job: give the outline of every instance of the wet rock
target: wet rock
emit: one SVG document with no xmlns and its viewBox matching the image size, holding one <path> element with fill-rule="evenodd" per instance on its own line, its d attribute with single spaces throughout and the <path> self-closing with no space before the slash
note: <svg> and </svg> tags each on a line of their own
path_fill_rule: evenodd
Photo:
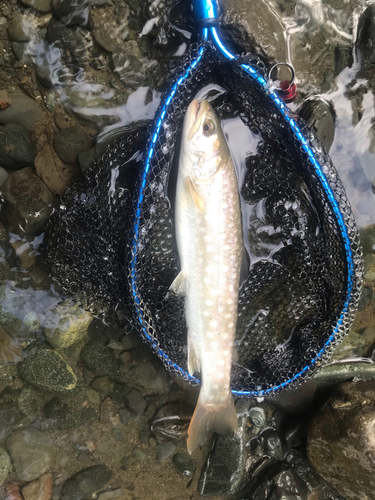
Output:
<svg viewBox="0 0 375 500">
<path fill-rule="evenodd" d="M 38 391 L 30 385 L 24 385 L 21 390 L 18 400 L 18 406 L 21 411 L 30 418 L 34 419 L 37 417 L 42 415 L 42 409 L 46 402 L 46 398 L 44 394 Z"/>
<path fill-rule="evenodd" d="M 157 446 L 157 459 L 161 462 L 165 460 L 172 455 L 176 448 L 176 446 L 172 443 L 159 443 Z"/>
<path fill-rule="evenodd" d="M 36 264 L 36 253 L 27 241 L 19 240 L 15 240 L 17 241 L 12 241 L 11 245 L 16 253 L 16 258 L 17 264 L 21 267 L 25 269 L 29 269 Z"/>
<path fill-rule="evenodd" d="M 114 382 L 108 378 L 106 377 L 98 377 L 91 383 L 91 387 L 104 397 L 108 396 L 110 394 L 114 387 Z"/>
<path fill-rule="evenodd" d="M 193 408 L 188 405 L 184 404 L 171 403 L 162 407 L 156 415 L 151 426 L 151 430 L 157 442 L 171 442 L 175 443 L 184 440 L 187 436 L 187 430 L 189 426 L 193 411 Z"/>
<path fill-rule="evenodd" d="M 360 53 L 361 68 L 365 70 L 370 68 L 375 65 L 375 56 L 373 47 L 375 42 L 375 5 L 371 4 L 362 13 L 358 21 L 357 36 L 355 44 L 356 48 Z"/>
<path fill-rule="evenodd" d="M 69 364 L 63 359 L 61 355 L 51 349 L 41 345 L 31 345 L 25 352 L 25 357 L 18 365 L 19 375 L 27 382 L 39 389 L 54 393 L 67 393 L 73 390 L 77 384 L 77 378 Z"/>
<path fill-rule="evenodd" d="M 20 485 L 12 483 L 14 484 L 8 484 L 6 488 L 6 495 L 5 500 L 23 500 L 22 495 L 21 495 L 19 486 Z"/>
<path fill-rule="evenodd" d="M 306 497 L 308 492 L 307 488 L 300 478 L 296 474 L 291 471 L 284 471 L 275 476 L 276 493 L 276 497 L 280 500 L 302 500 Z"/>
<path fill-rule="evenodd" d="M 273 407 L 280 408 L 289 413 L 294 414 L 299 414 L 308 411 L 314 398 L 316 391 L 316 384 L 314 380 L 309 380 L 297 388 L 281 392 L 280 394 L 276 394 L 271 403 Z"/>
<path fill-rule="evenodd" d="M 374 254 L 375 252 L 375 225 L 370 225 L 360 230 L 360 240 L 364 255 L 369 254 Z M 1 111 L 0 113 L 0 118 L 1 116 Z"/>
<path fill-rule="evenodd" d="M 114 66 L 114 70 L 123 84 L 129 87 L 136 89 L 146 83 L 146 67 L 142 63 L 142 55 L 136 41 L 132 40 L 122 43 L 120 50 L 112 52 L 112 61 Z"/>
<path fill-rule="evenodd" d="M 341 383 L 318 414 L 313 417 L 308 436 L 307 453 L 310 462 L 316 470 L 326 481 L 334 486 L 340 494 L 349 500 L 359 500 L 365 495 L 371 498 L 375 485 L 375 477 L 373 473 L 375 460 L 373 441 L 373 437 L 375 422 L 375 381 L 362 381 L 355 383 Z"/>
<path fill-rule="evenodd" d="M 187 456 L 180 453 L 178 453 L 173 456 L 172 460 L 178 471 L 183 475 L 188 477 L 192 477 L 194 474 L 195 467 L 193 462 L 191 458 Z"/>
<path fill-rule="evenodd" d="M 125 400 L 128 406 L 138 417 L 142 416 L 147 406 L 147 404 L 145 400 L 141 394 L 136 390 L 134 388 L 129 394 L 125 396 Z"/>
<path fill-rule="evenodd" d="M 110 480 L 112 476 L 112 471 L 103 465 L 96 465 L 80 471 L 64 482 L 61 494 L 61 500 L 84 500 L 92 495 L 96 491 L 104 487 Z"/>
<path fill-rule="evenodd" d="M 27 42 L 31 39 L 35 37 L 36 33 L 36 24 L 32 18 L 27 16 L 22 15 L 18 12 L 14 12 L 13 17 L 7 29 L 9 40 L 17 42 Z"/>
<path fill-rule="evenodd" d="M 98 421 L 99 398 L 95 391 L 89 391 L 87 392 L 82 392 L 72 398 L 65 400 L 57 397 L 48 402 L 43 409 L 44 414 L 51 422 L 50 424 L 59 429 L 74 429 L 83 426 L 88 426 Z"/>
<path fill-rule="evenodd" d="M 259 428 L 263 428 L 266 424 L 266 416 L 265 411 L 263 408 L 259 407 L 251 407 L 249 411 L 249 420 L 251 424 L 255 427 Z"/>
<path fill-rule="evenodd" d="M 360 311 L 364 310 L 371 301 L 373 297 L 373 291 L 372 287 L 366 286 L 365 285 L 362 289 L 358 306 L 358 310 Z"/>
<path fill-rule="evenodd" d="M 91 11 L 91 21 L 93 37 L 94 37 L 97 43 L 107 51 L 112 52 L 120 48 L 121 39 L 119 37 L 121 29 L 116 20 L 116 17 L 114 13 L 114 9 L 96 9 Z"/>
<path fill-rule="evenodd" d="M 30 131 L 35 123 L 43 118 L 44 114 L 40 106 L 31 98 L 21 93 L 10 93 L 9 96 L 13 102 L 7 109 L 0 109 L 0 125 L 6 125 L 10 123 L 14 123 L 23 126 Z"/>
<path fill-rule="evenodd" d="M 6 444 L 19 480 L 28 482 L 37 479 L 49 469 L 56 454 L 56 450 L 54 446 L 53 442 L 48 433 L 32 428 L 20 429 L 16 431 L 8 437 Z"/>
<path fill-rule="evenodd" d="M 91 341 L 85 345 L 81 353 L 81 358 L 84 365 L 90 370 L 98 376 L 106 376 L 113 379 L 115 377 L 117 370 L 117 360 L 112 350 L 104 346 L 99 342 L 95 341 Z"/>
<path fill-rule="evenodd" d="M 121 423 L 126 424 L 136 419 L 137 418 L 135 414 L 134 414 L 126 408 L 124 408 L 119 410 L 119 414 Z"/>
<path fill-rule="evenodd" d="M 52 475 L 49 473 L 45 473 L 47 474 L 42 475 L 38 480 L 28 484 L 22 489 L 22 493 L 24 500 L 49 500 L 51 499 L 53 483 Z"/>
<path fill-rule="evenodd" d="M 3 484 L 9 473 L 12 467 L 10 458 L 7 452 L 0 445 L 0 486 Z"/>
<path fill-rule="evenodd" d="M 68 90 L 67 94 L 69 98 L 64 105 L 65 110 L 71 115 L 80 123 L 85 126 L 94 127 L 99 130 L 115 121 L 113 117 L 111 117 L 107 110 L 111 108 L 112 104 L 104 98 L 90 95 L 82 95 L 82 92 L 77 92 L 73 90 Z"/>
<path fill-rule="evenodd" d="M 123 498 L 123 492 L 120 488 L 115 490 L 106 492 L 99 495 L 98 500 L 110 500 L 118 498 Z"/>
<path fill-rule="evenodd" d="M 315 98 L 309 98 L 311 99 L 306 99 L 298 109 L 298 113 L 315 132 L 320 141 L 321 141 L 327 152 L 329 151 L 334 139 L 335 131 L 335 114 L 333 106 L 331 103 L 323 99 Z"/>
<path fill-rule="evenodd" d="M 239 488 L 244 480 L 246 456 L 245 451 L 245 434 L 247 426 L 247 419 L 249 406 L 249 402 L 245 400 L 237 400 L 236 409 L 238 417 L 238 430 L 224 435 L 218 435 L 215 439 L 215 443 L 204 468 L 201 475 L 198 486 L 198 490 L 201 495 L 216 495 L 227 494 L 231 495 L 238 492 Z"/>
<path fill-rule="evenodd" d="M 31 134 L 24 126 L 16 124 L 8 124 L 4 126 L 0 126 L 0 166 L 4 168 L 14 170 L 23 168 L 28 166 L 32 166 L 34 161 L 34 153 Z"/>
<path fill-rule="evenodd" d="M 31 234 L 41 230 L 45 227 L 49 217 L 57 200 L 41 179 L 36 174 L 35 169 L 31 167 L 27 167 L 11 174 L 2 186 L 2 193 L 6 202 L 6 213 L 9 224 L 17 233 L 22 235 L 24 233 Z"/>
<path fill-rule="evenodd" d="M 6 90 L 0 90 L 0 109 L 3 110 L 9 107 L 12 103 L 12 101 L 9 95 Z"/>
<path fill-rule="evenodd" d="M 101 423 L 109 423 L 113 425 L 118 425 L 120 421 L 119 410 L 118 405 L 111 400 L 108 396 L 103 402 L 100 409 L 100 419 Z"/>
<path fill-rule="evenodd" d="M 48 313 L 45 320 L 45 328 L 44 333 L 47 341 L 56 349 L 65 349 L 72 345 L 83 341 L 87 336 L 87 331 L 93 317 L 90 313 L 81 308 L 71 300 L 66 300 Z"/>
<path fill-rule="evenodd" d="M 47 13 L 51 11 L 51 0 L 21 0 L 24 5 L 32 8 L 38 10 L 38 11 L 43 13 Z"/>
<path fill-rule="evenodd" d="M 0 362 L 14 363 L 20 361 L 22 356 L 22 347 L 17 343 L 0 327 Z"/>
<path fill-rule="evenodd" d="M 56 152 L 60 159 L 67 163 L 74 163 L 77 159 L 78 155 L 84 151 L 88 150 L 91 146 L 92 141 L 84 129 L 79 126 L 74 126 L 62 129 L 55 136 L 53 144 Z"/>
<path fill-rule="evenodd" d="M 52 0 L 52 8 L 54 13 L 60 20 L 64 24 L 68 26 L 85 26 L 88 22 L 89 11 L 88 4 L 87 0 Z"/>
<path fill-rule="evenodd" d="M 90 33 L 81 28 L 69 28 L 62 23 L 55 19 L 48 25 L 47 32 L 47 36 L 50 43 L 55 47 L 59 48 L 62 55 L 62 58 L 66 64 L 71 63 L 77 63 L 81 65 L 87 64 L 88 56 L 88 50 L 92 45 L 92 39 Z"/>
<path fill-rule="evenodd" d="M 0 168 L 0 187 L 2 186 L 9 176 L 9 175 L 1 166 Z"/>
</svg>

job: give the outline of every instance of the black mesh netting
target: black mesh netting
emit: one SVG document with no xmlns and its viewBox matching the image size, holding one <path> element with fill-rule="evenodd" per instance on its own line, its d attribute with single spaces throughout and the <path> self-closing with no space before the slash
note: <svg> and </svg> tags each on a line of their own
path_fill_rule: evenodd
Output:
<svg viewBox="0 0 375 500">
<path fill-rule="evenodd" d="M 186 370 L 186 333 L 183 300 L 167 290 L 180 269 L 174 233 L 173 196 L 178 141 L 186 109 L 199 90 L 213 81 L 227 91 L 211 103 L 221 119 L 230 113 L 240 118 L 258 139 L 256 151 L 248 155 L 244 164 L 240 190 L 242 207 L 249 207 L 243 229 L 250 257 L 248 271 L 240 287 L 236 343 L 240 358 L 232 370 L 232 389 L 254 391 L 277 386 L 303 372 L 290 386 L 310 375 L 329 358 L 333 348 L 349 329 L 357 304 L 361 284 L 362 264 L 357 229 L 341 182 L 329 158 L 316 138 L 300 119 L 295 118 L 325 175 L 340 209 L 348 236 L 346 242 L 329 198 L 305 150 L 271 100 L 241 67 L 241 63 L 251 64 L 261 75 L 266 73 L 265 63 L 253 56 L 234 61 L 223 61 L 210 44 L 205 44 L 202 57 L 195 69 L 190 68 L 199 55 L 200 46 L 192 44 L 171 87 L 176 91 L 168 106 L 155 143 L 147 176 L 144 172 L 162 106 L 152 127 L 143 126 L 128 133 L 110 145 L 102 157 L 61 198 L 60 205 L 51 218 L 47 243 L 47 256 L 55 278 L 68 294 L 74 294 L 83 305 L 110 322 L 120 325 L 128 319 L 154 347 L 169 369 L 183 375 L 166 357 Z M 348 248 L 353 257 L 353 277 L 348 272 Z M 323 348 L 324 352 L 316 363 L 312 361 Z M 352 280 L 352 289 L 348 297 L 348 280 Z M 334 340 L 325 345 L 334 331 Z"/>
</svg>

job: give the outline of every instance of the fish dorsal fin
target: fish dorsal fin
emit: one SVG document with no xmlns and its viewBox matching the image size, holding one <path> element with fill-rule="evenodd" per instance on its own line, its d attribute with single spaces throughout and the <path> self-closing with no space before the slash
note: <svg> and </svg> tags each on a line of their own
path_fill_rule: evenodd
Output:
<svg viewBox="0 0 375 500">
<path fill-rule="evenodd" d="M 197 351 L 191 337 L 188 336 L 188 368 L 189 374 L 193 376 L 195 372 L 200 372 L 201 368 L 200 363 L 200 361 L 197 355 Z"/>
<path fill-rule="evenodd" d="M 185 275 L 181 270 L 180 272 L 174 280 L 170 286 L 169 290 L 179 295 L 185 293 Z"/>
<path fill-rule="evenodd" d="M 185 180 L 185 183 L 186 187 L 192 198 L 194 203 L 199 210 L 203 213 L 205 212 L 204 204 L 200 193 L 199 192 L 199 187 L 197 183 L 191 176 L 187 176 Z"/>
</svg>

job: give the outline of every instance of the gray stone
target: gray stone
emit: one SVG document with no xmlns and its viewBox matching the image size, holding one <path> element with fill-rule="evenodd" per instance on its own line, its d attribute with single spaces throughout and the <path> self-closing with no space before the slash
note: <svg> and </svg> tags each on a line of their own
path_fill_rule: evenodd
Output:
<svg viewBox="0 0 375 500">
<path fill-rule="evenodd" d="M 0 486 L 3 484 L 10 471 L 12 466 L 10 458 L 7 452 L 0 445 Z"/>
<path fill-rule="evenodd" d="M 14 54 L 17 61 L 22 61 L 26 64 L 32 64 L 32 60 L 31 56 L 28 52 L 28 43 L 26 42 L 12 42 L 12 49 Z"/>
<path fill-rule="evenodd" d="M 193 412 L 193 408 L 185 404 L 171 403 L 162 407 L 155 416 L 151 429 L 156 441 L 161 442 L 170 442 L 175 443 L 184 440 L 187 436 L 187 431 Z"/>
<path fill-rule="evenodd" d="M 310 462 L 317 472 L 342 495 L 349 500 L 359 500 L 365 497 L 372 498 L 375 485 L 374 469 L 375 457 L 373 441 L 375 421 L 375 381 L 360 381 L 356 383 L 349 382 L 339 385 L 323 407 L 312 419 L 308 434 L 307 453 Z"/>
<path fill-rule="evenodd" d="M 56 450 L 52 440 L 47 432 L 32 428 L 20 429 L 16 431 L 8 437 L 6 444 L 19 480 L 28 482 L 38 478 L 49 469 L 56 454 Z"/>
<path fill-rule="evenodd" d="M 92 398 L 90 394 L 85 398 L 85 393 L 81 393 L 76 396 L 65 401 L 58 397 L 54 398 L 45 405 L 43 409 L 44 415 L 51 421 L 51 425 L 59 429 L 74 429 L 83 426 L 88 426 L 98 421 L 99 416 L 98 409 L 98 401 L 91 402 Z"/>
<path fill-rule="evenodd" d="M 5 125 L 10 123 L 14 123 L 25 126 L 30 131 L 36 122 L 44 118 L 44 114 L 40 106 L 32 99 L 21 93 L 10 93 L 9 96 L 13 103 L 7 108 L 3 110 L 0 109 L 0 124 Z"/>
<path fill-rule="evenodd" d="M 161 462 L 165 460 L 172 455 L 176 448 L 176 446 L 172 443 L 159 443 L 157 446 L 157 459 Z"/>
<path fill-rule="evenodd" d="M 194 474 L 195 467 L 193 462 L 191 458 L 187 456 L 180 453 L 178 453 L 173 456 L 172 460 L 178 471 L 183 475 L 188 477 L 192 477 Z"/>
<path fill-rule="evenodd" d="M 47 13 L 51 11 L 51 0 L 21 0 L 22 3 L 27 6 L 37 10 L 40 12 Z"/>
<path fill-rule="evenodd" d="M 264 409 L 260 407 L 251 407 L 249 411 L 249 417 L 250 423 L 256 427 L 264 427 L 264 426 L 266 422 L 266 417 Z"/>
<path fill-rule="evenodd" d="M 81 28 L 69 28 L 54 18 L 49 24 L 47 30 L 48 41 L 55 47 L 59 48 L 62 54 L 62 58 L 66 64 L 69 62 L 76 63 L 83 65 L 87 63 L 88 59 L 88 50 L 92 45 L 92 40 L 88 32 Z"/>
<path fill-rule="evenodd" d="M 11 41 L 20 42 L 28 42 L 31 38 L 35 37 L 36 31 L 36 24 L 33 18 L 26 16 L 22 15 L 16 11 L 13 14 L 13 18 L 9 24 L 7 29 L 9 38 Z"/>
<path fill-rule="evenodd" d="M 9 176 L 9 175 L 1 166 L 0 168 L 0 187 L 2 186 Z"/>
<path fill-rule="evenodd" d="M 91 148 L 90 150 L 84 151 L 78 155 L 78 160 L 81 172 L 83 174 L 86 172 L 93 162 L 96 157 L 97 157 L 96 150 L 95 148 Z"/>
<path fill-rule="evenodd" d="M 362 13 L 359 19 L 357 29 L 357 36 L 355 44 L 356 48 L 360 53 L 360 57 L 361 69 L 366 70 L 372 68 L 375 63 L 374 45 L 375 41 L 375 5 L 371 3 Z"/>
<path fill-rule="evenodd" d="M 360 297 L 358 305 L 358 310 L 360 311 L 364 310 L 371 301 L 373 297 L 373 291 L 372 287 L 367 286 L 363 286 Z"/>
<path fill-rule="evenodd" d="M 109 482 L 113 474 L 112 471 L 103 465 L 96 465 L 80 471 L 65 481 L 62 488 L 61 496 L 61 500 L 85 500 L 93 495 L 93 493 L 102 488 Z"/>
<path fill-rule="evenodd" d="M 87 25 L 89 16 L 89 11 L 88 4 L 87 0 L 52 0 L 52 8 L 55 15 L 60 19 L 63 24 L 70 26 L 83 26 Z"/>
<path fill-rule="evenodd" d="M 145 84 L 146 82 L 146 75 L 147 71 L 145 66 L 142 62 L 143 58 L 137 43 L 136 41 L 132 40 L 122 43 L 119 50 L 112 52 L 112 61 L 114 66 L 114 70 L 118 75 L 119 78 L 126 87 L 136 89 Z"/>
<path fill-rule="evenodd" d="M 91 148 L 92 143 L 91 139 L 83 128 L 79 126 L 73 126 L 71 127 L 60 130 L 56 135 L 53 142 L 55 150 L 60 159 L 67 163 L 73 163 L 76 161 L 79 154 Z"/>
<path fill-rule="evenodd" d="M 33 165 L 35 154 L 33 148 L 32 138 L 30 132 L 22 125 L 10 123 L 4 126 L 0 126 L 0 166 L 4 168 L 14 170 Z"/>
<path fill-rule="evenodd" d="M 114 13 L 114 9 L 96 9 L 91 11 L 91 21 L 93 37 L 95 38 L 96 42 L 108 52 L 112 52 L 120 48 L 121 41 L 118 36 L 119 32 L 119 27 L 117 23 L 115 14 Z"/>
<path fill-rule="evenodd" d="M 125 395 L 125 400 L 129 408 L 135 412 L 138 417 L 142 416 L 147 406 L 147 404 L 145 400 L 141 394 L 136 390 L 134 389 L 127 395 Z"/>
<path fill-rule="evenodd" d="M 53 350 L 42 345 L 31 345 L 25 352 L 25 357 L 18 365 L 19 374 L 27 382 L 39 389 L 54 393 L 59 393 L 63 394 L 68 393 L 76 387 L 77 383 L 77 378 L 71 367 L 62 357 L 62 356 Z"/>
<path fill-rule="evenodd" d="M 277 497 L 280 500 L 301 500 L 307 497 L 308 492 L 307 488 L 303 482 L 296 474 L 289 470 L 290 471 L 283 471 L 276 476 L 274 480 L 276 485 Z"/>
<path fill-rule="evenodd" d="M 45 227 L 49 217 L 57 200 L 41 179 L 35 174 L 35 169 L 31 167 L 26 167 L 11 174 L 2 186 L 2 193 L 6 202 L 6 213 L 9 224 L 17 234 L 31 234 L 41 230 Z"/>
<path fill-rule="evenodd" d="M 84 365 L 90 370 L 98 376 L 106 376 L 112 379 L 115 377 L 117 370 L 117 360 L 113 351 L 97 341 L 91 341 L 83 347 L 81 354 L 81 358 Z"/>
<path fill-rule="evenodd" d="M 108 396 L 110 394 L 114 387 L 114 382 L 108 378 L 106 377 L 98 377 L 91 383 L 91 387 L 104 397 Z"/>
<path fill-rule="evenodd" d="M 333 142 L 335 133 L 335 114 L 333 106 L 330 102 L 320 98 L 311 98 L 304 101 L 298 109 L 298 113 L 315 132 L 320 141 L 321 141 L 327 152 L 329 151 Z"/>
<path fill-rule="evenodd" d="M 88 336 L 87 331 L 93 317 L 90 313 L 81 308 L 71 300 L 65 300 L 53 309 L 49 311 L 46 316 L 44 325 L 45 327 L 44 334 L 48 342 L 56 349 L 65 349 L 72 345 L 83 341 Z"/>
<path fill-rule="evenodd" d="M 136 415 L 131 412 L 126 408 L 124 408 L 119 410 L 119 414 L 121 423 L 126 424 L 130 422 L 131 421 L 136 419 Z"/>
</svg>

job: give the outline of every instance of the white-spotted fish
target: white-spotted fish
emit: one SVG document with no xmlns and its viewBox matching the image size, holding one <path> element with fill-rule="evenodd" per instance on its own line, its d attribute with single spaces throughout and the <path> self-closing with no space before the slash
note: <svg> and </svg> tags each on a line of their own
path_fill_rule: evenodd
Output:
<svg viewBox="0 0 375 500">
<path fill-rule="evenodd" d="M 222 433 L 237 428 L 237 417 L 230 388 L 230 380 L 234 349 L 234 343 L 237 315 L 238 292 L 242 250 L 242 238 L 241 215 L 237 181 L 232 159 L 217 116 L 207 100 L 200 102 L 194 100 L 188 107 L 183 127 L 176 197 L 176 232 L 181 271 L 170 287 L 174 292 L 185 294 L 185 312 L 188 331 L 188 368 L 190 375 L 199 371 L 202 383 L 198 402 L 188 432 L 187 446 L 190 453 L 205 440 L 211 431 Z"/>
</svg>

